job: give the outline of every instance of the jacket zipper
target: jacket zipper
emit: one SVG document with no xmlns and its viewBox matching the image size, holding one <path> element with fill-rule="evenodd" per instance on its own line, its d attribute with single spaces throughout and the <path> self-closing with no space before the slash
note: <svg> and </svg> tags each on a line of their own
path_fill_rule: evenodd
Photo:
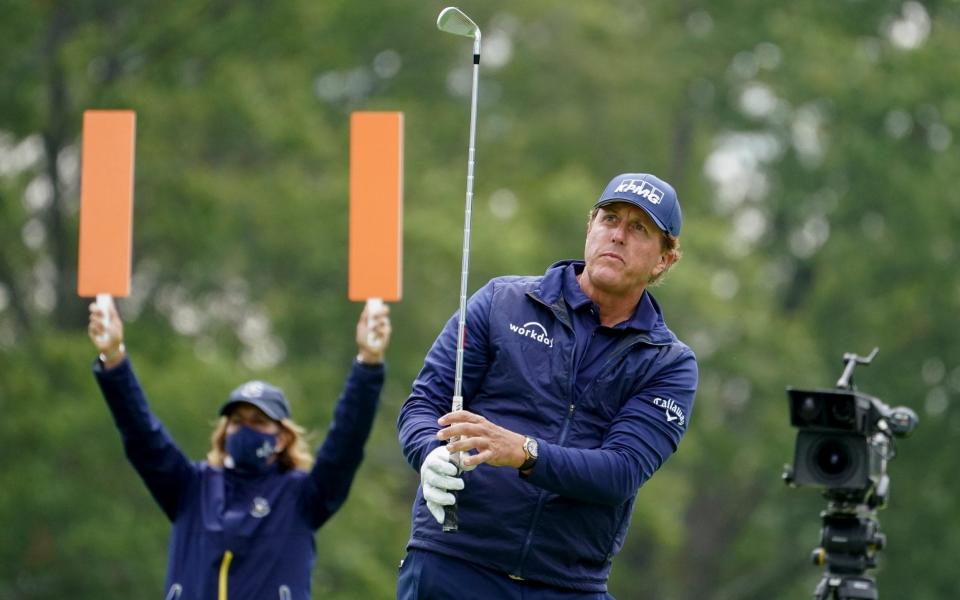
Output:
<svg viewBox="0 0 960 600">
<path fill-rule="evenodd" d="M 535 529 L 546 498 L 546 490 L 539 490 L 537 503 L 523 547 L 517 571 L 513 576 L 522 578 L 523 567 L 532 545 L 532 535 Z M 575 412 L 576 406 L 574 396 L 577 369 L 572 368 L 568 395 L 570 402 L 557 445 L 563 445 Z M 657 346 L 666 346 L 668 343 L 655 343 L 646 335 L 627 343 L 605 362 L 600 371 L 602 373 L 616 360 L 617 360 L 637 344 L 646 343 Z M 561 323 L 570 330 L 572 338 L 576 346 L 576 332 L 572 324 L 568 323 L 566 311 L 562 316 L 557 313 L 556 307 L 547 304 L 529 292 L 529 297 L 550 309 Z M 593 381 L 590 381 L 584 391 L 584 395 L 592 387 Z"/>
<path fill-rule="evenodd" d="M 178 583 L 173 583 L 169 589 L 165 600 L 178 600 L 182 593 L 182 586 Z"/>
<path fill-rule="evenodd" d="M 227 590 L 228 574 L 230 564 L 234 555 L 230 550 L 226 550 L 223 556 L 219 572 L 218 587 L 218 600 L 228 600 Z"/>
<path fill-rule="evenodd" d="M 522 549 L 520 559 L 514 577 L 522 578 L 523 568 L 532 544 L 532 536 L 538 522 L 546 497 L 546 491 L 541 489 L 538 494 L 537 502 Z M 555 307 L 547 304 L 532 294 L 527 295 L 544 305 L 553 312 L 558 321 L 569 330 L 574 347 L 576 347 L 576 331 L 569 319 L 565 306 L 559 305 Z M 566 415 L 560 437 L 560 444 L 564 439 L 575 409 L 575 404 L 571 401 Z M 568 396 L 572 401 L 577 369 L 571 369 L 570 386 Z"/>
</svg>

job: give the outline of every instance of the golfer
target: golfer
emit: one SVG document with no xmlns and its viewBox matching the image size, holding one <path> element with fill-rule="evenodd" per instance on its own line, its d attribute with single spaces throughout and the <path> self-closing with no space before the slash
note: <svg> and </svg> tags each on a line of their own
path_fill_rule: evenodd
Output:
<svg viewBox="0 0 960 600">
<path fill-rule="evenodd" d="M 649 290 L 680 258 L 681 211 L 675 188 L 653 174 L 629 173 L 613 177 L 589 213 L 583 260 L 558 261 L 541 276 L 511 276 L 492 279 L 470 299 L 467 307 L 463 375 L 464 411 L 450 412 L 455 372 L 458 316 L 451 317 L 430 350 L 398 419 L 399 439 L 408 462 L 421 476 L 406 555 L 400 570 L 397 597 L 402 600 L 535 599 L 605 599 L 612 561 L 623 545 L 638 490 L 677 449 L 690 421 L 698 375 L 695 354 L 667 328 L 661 308 Z M 446 534 L 440 529 L 445 506 L 457 504 L 460 531 Z M 459 476 L 451 458 L 460 453 L 466 472 Z"/>
<path fill-rule="evenodd" d="M 355 328 L 359 351 L 338 402 L 331 427 L 315 458 L 309 451 L 302 428 L 292 420 L 289 402 L 280 389 L 262 381 L 251 381 L 237 387 L 221 405 L 206 460 L 194 462 L 184 455 L 162 424 L 151 412 L 123 344 L 123 324 L 112 304 L 106 327 L 102 310 L 91 303 L 88 333 L 100 354 L 92 369 L 121 435 L 127 456 L 172 525 L 164 600 L 309 600 L 311 572 L 315 557 L 314 533 L 343 505 L 363 455 L 364 445 L 370 432 L 384 378 L 383 358 L 391 332 L 386 306 L 371 314 L 373 336 L 369 340 L 366 309 Z M 184 392 L 210 403 L 201 384 Z"/>
</svg>

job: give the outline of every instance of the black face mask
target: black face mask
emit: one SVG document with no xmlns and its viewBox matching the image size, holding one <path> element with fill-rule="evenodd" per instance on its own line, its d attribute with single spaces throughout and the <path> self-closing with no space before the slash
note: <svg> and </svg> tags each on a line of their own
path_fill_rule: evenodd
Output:
<svg viewBox="0 0 960 600">
<path fill-rule="evenodd" d="M 225 446 L 228 457 L 225 466 L 241 471 L 261 473 L 267 470 L 271 458 L 279 452 L 276 447 L 278 439 L 276 435 L 262 433 L 246 426 L 242 426 L 234 433 L 227 435 L 225 442 Z"/>
</svg>

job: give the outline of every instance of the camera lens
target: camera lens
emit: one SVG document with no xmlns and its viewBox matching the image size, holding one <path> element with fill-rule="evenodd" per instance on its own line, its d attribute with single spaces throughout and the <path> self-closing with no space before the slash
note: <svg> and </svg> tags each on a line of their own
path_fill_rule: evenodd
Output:
<svg viewBox="0 0 960 600">
<path fill-rule="evenodd" d="M 798 412 L 801 419 L 806 422 L 811 422 L 817 417 L 820 411 L 820 404 L 813 396 L 806 396 L 801 401 Z"/>
<path fill-rule="evenodd" d="M 849 451 L 846 445 L 837 440 L 827 439 L 816 450 L 814 456 L 815 463 L 820 471 L 830 478 L 834 478 L 844 473 L 849 467 L 851 463 L 851 457 Z"/>
<path fill-rule="evenodd" d="M 839 431 L 825 431 L 801 430 L 798 435 L 795 453 L 794 473 L 796 485 L 824 486 L 830 489 L 864 489 L 873 476 L 870 456 L 871 450 L 865 437 L 855 433 Z"/>
<path fill-rule="evenodd" d="M 851 398 L 836 398 L 832 404 L 831 409 L 832 416 L 840 423 L 849 423 L 853 421 L 855 412 L 853 403 Z"/>
</svg>

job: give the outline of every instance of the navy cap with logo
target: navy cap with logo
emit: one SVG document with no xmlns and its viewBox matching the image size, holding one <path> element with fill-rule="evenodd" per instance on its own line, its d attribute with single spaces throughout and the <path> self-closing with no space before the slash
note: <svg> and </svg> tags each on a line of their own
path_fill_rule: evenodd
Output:
<svg viewBox="0 0 960 600">
<path fill-rule="evenodd" d="M 630 203 L 644 210 L 654 221 L 660 229 L 674 237 L 679 236 L 682 220 L 680 207 L 676 192 L 671 185 L 651 174 L 639 173 L 628 173 L 618 175 L 611 180 L 594 206 L 596 208 L 614 202 L 621 201 Z"/>
<path fill-rule="evenodd" d="M 279 388 L 262 381 L 251 381 L 241 385 L 232 391 L 228 399 L 220 409 L 219 415 L 227 415 L 237 404 L 247 403 L 257 407 L 273 420 L 280 421 L 291 416 L 290 406 L 283 393 Z"/>
</svg>

